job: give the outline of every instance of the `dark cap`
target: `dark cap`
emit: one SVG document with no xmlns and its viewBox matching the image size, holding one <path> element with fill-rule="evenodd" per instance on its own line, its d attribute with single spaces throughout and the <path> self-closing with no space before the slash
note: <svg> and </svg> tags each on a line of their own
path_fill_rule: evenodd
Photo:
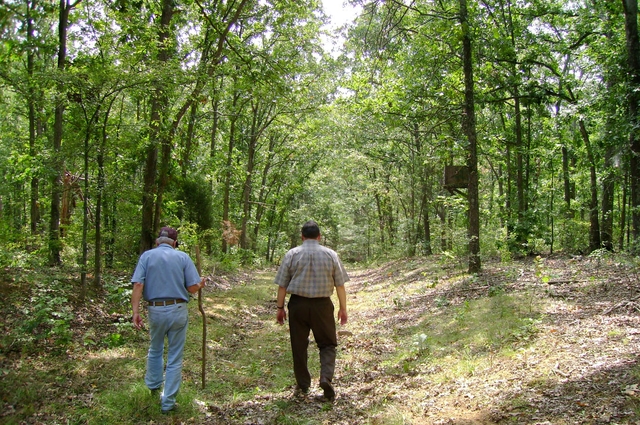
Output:
<svg viewBox="0 0 640 425">
<path fill-rule="evenodd" d="M 175 241 L 177 240 L 177 230 L 171 227 L 163 227 L 160 231 L 158 238 L 166 237 Z"/>
</svg>

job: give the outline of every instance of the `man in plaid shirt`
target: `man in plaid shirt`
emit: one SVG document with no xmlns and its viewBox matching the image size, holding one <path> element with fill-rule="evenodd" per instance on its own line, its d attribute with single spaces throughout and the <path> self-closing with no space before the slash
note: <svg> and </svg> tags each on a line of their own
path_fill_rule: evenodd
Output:
<svg viewBox="0 0 640 425">
<path fill-rule="evenodd" d="M 312 331 L 320 353 L 320 386 L 323 390 L 325 399 L 332 401 L 336 396 L 332 383 L 335 366 L 337 339 L 335 322 L 333 316 L 334 306 L 330 298 L 335 287 L 339 302 L 338 318 L 343 326 L 347 321 L 346 291 L 344 285 L 349 278 L 336 252 L 319 244 L 321 237 L 319 227 L 315 221 L 307 221 L 301 230 L 303 244 L 288 251 L 284 257 L 275 278 L 275 283 L 279 286 L 277 300 L 277 322 L 283 325 L 287 315 L 284 308 L 286 293 L 291 294 L 288 305 L 290 335 L 297 394 L 307 394 L 311 383 L 311 378 L 307 365 L 308 358 L 309 332 Z"/>
</svg>

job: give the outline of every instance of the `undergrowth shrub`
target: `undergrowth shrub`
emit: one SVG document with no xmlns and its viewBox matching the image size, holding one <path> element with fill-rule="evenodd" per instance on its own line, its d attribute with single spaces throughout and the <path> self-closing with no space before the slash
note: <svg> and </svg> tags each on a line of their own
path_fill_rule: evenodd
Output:
<svg viewBox="0 0 640 425">
<path fill-rule="evenodd" d="M 45 340 L 59 347 L 63 347 L 70 343 L 72 339 L 71 321 L 74 317 L 72 308 L 59 280 L 53 280 L 49 282 L 38 281 L 34 285 L 30 302 L 22 307 L 21 312 L 26 320 L 17 328 L 15 336 L 17 343 L 22 346 L 23 351 L 32 349 L 33 345 Z"/>
</svg>

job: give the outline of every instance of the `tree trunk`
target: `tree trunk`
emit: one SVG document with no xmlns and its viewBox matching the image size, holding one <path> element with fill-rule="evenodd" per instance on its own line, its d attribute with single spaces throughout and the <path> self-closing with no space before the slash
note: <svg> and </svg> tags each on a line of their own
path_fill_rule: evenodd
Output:
<svg viewBox="0 0 640 425">
<path fill-rule="evenodd" d="M 210 141 L 210 156 L 213 161 L 213 157 L 214 159 L 216 148 L 216 144 L 218 133 L 219 121 L 220 117 L 220 113 L 219 109 L 220 103 L 219 93 L 214 93 L 211 100 L 212 105 L 212 117 L 211 124 L 212 122 Z M 220 81 L 219 92 L 222 92 L 223 88 L 224 80 L 224 76 L 219 76 Z"/>
<path fill-rule="evenodd" d="M 423 185 L 422 212 L 423 228 L 424 235 L 423 239 L 423 243 L 424 255 L 432 255 L 431 239 L 430 228 L 430 218 L 428 209 L 429 201 L 427 186 L 426 181 Z"/>
<path fill-rule="evenodd" d="M 475 111 L 471 37 L 468 20 L 467 0 L 460 0 L 460 21 L 463 33 L 463 65 L 465 92 L 462 121 L 462 129 L 468 140 L 468 151 L 467 164 L 469 172 L 468 200 L 469 204 L 468 216 L 469 260 L 468 273 L 478 273 L 481 269 L 479 229 L 479 213 L 477 151 L 477 140 Z"/>
<path fill-rule="evenodd" d="M 566 218 L 573 218 L 573 213 L 571 209 L 571 202 L 573 195 L 571 188 L 571 183 L 569 169 L 569 156 L 567 148 L 564 144 L 562 147 L 562 164 L 563 176 L 564 198 L 566 210 Z"/>
<path fill-rule="evenodd" d="M 613 252 L 613 215 L 614 205 L 615 183 L 615 176 L 613 160 L 613 148 L 609 147 L 606 151 L 604 159 L 605 175 L 602 184 L 602 195 L 601 218 L 602 222 L 601 229 L 601 243 L 602 247 Z"/>
<path fill-rule="evenodd" d="M 621 252 L 624 247 L 624 241 L 627 219 L 626 210 L 627 202 L 628 174 L 629 173 L 625 173 L 624 180 L 622 187 L 622 192 L 620 204 L 620 220 L 619 224 L 620 232 L 618 243 L 618 247 Z"/>
<path fill-rule="evenodd" d="M 266 203 L 269 191 L 267 189 L 269 173 L 276 153 L 274 151 L 277 140 L 277 136 L 273 135 L 270 137 L 267 157 L 262 171 L 262 175 L 259 194 L 258 195 L 258 204 L 256 209 L 255 224 L 253 232 L 253 236 L 251 249 L 256 253 L 257 247 L 257 243 L 261 220 L 262 222 L 263 215 L 267 207 Z"/>
<path fill-rule="evenodd" d="M 102 206 L 104 197 L 105 179 L 104 160 L 107 147 L 108 133 L 107 128 L 111 109 L 115 100 L 115 96 L 109 104 L 105 114 L 101 130 L 102 136 L 100 145 L 98 148 L 96 161 L 98 169 L 96 201 L 95 226 L 95 238 L 94 261 L 94 286 L 97 290 L 102 288 L 102 281 L 101 277 L 102 273 Z"/>
<path fill-rule="evenodd" d="M 629 115 L 631 131 L 629 136 L 630 158 L 630 176 L 632 228 L 633 242 L 631 248 L 636 254 L 640 249 L 639 245 L 640 231 L 640 38 L 638 32 L 638 5 L 637 0 L 622 0 L 625 17 L 625 24 L 628 74 L 630 79 L 628 89 Z"/>
<path fill-rule="evenodd" d="M 191 108 L 188 124 L 185 142 L 183 149 L 183 154 L 181 160 L 181 174 L 183 179 L 187 177 L 187 172 L 190 168 L 191 154 L 193 149 L 193 145 L 195 129 L 195 124 L 197 116 L 197 109 L 198 103 L 193 101 Z"/>
<path fill-rule="evenodd" d="M 62 249 L 60 227 L 60 208 L 62 188 L 62 178 L 64 167 L 64 163 L 60 153 L 63 134 L 63 122 L 65 106 L 64 93 L 64 84 L 58 83 L 58 98 L 56 102 L 54 116 L 53 149 L 53 155 L 52 166 L 53 172 L 51 192 L 50 222 L 49 237 L 49 261 L 52 266 L 57 266 L 61 265 L 61 253 Z M 57 62 L 57 69 L 60 74 L 64 73 L 65 69 L 67 49 L 67 34 L 69 15 L 70 11 L 80 0 L 72 4 L 65 0 L 60 0 L 59 5 L 59 11 L 58 34 L 59 46 Z"/>
<path fill-rule="evenodd" d="M 166 132 L 166 114 L 167 96 L 162 83 L 158 83 L 152 93 L 149 132 L 149 145 L 147 149 L 143 181 L 141 237 L 139 253 L 141 253 L 152 248 L 156 229 L 155 224 L 154 209 L 158 192 L 157 176 L 158 156 L 158 147 L 162 140 L 167 137 L 162 134 Z M 163 4 L 158 35 L 158 43 L 159 49 L 157 59 L 159 63 L 167 63 L 170 58 L 170 49 L 167 42 L 170 34 L 170 24 L 173 14 L 174 0 L 163 0 Z"/>
<path fill-rule="evenodd" d="M 590 142 L 589 137 L 584 121 L 580 118 L 579 125 L 581 135 L 586 148 L 590 165 L 590 181 L 591 197 L 589 205 L 590 225 L 589 240 L 590 248 L 590 252 L 594 251 L 601 248 L 598 204 L 597 183 L 597 178 L 595 160 Z"/>
<path fill-rule="evenodd" d="M 524 160 L 523 149 L 524 151 L 522 132 L 522 124 L 519 91 L 517 87 L 514 90 L 514 102 L 516 146 L 516 176 L 517 194 L 518 212 L 519 232 L 518 237 L 521 242 L 526 242 L 527 235 L 523 233 L 523 229 L 526 227 L 523 222 L 525 213 L 525 197 Z"/>
<path fill-rule="evenodd" d="M 249 138 L 246 175 L 242 198 L 243 206 L 243 216 L 241 230 L 241 246 L 244 250 L 249 248 L 248 227 L 248 223 L 251 217 L 251 196 L 253 189 L 253 184 L 254 172 L 256 161 L 255 157 L 258 147 L 258 142 L 264 131 L 269 127 L 276 117 L 275 103 L 270 102 L 266 105 L 261 105 L 261 101 L 257 99 L 256 104 L 252 105 L 252 119 L 251 132 Z"/>
<path fill-rule="evenodd" d="M 83 217 L 83 224 L 81 248 L 81 262 L 80 266 L 81 272 L 81 279 L 80 302 L 83 303 L 86 297 L 87 291 L 87 271 L 88 249 L 88 233 L 89 211 L 89 143 L 91 135 L 91 131 L 93 123 L 93 119 L 87 123 L 86 133 L 84 143 L 84 172 Z"/>
<path fill-rule="evenodd" d="M 230 119 L 229 138 L 226 163 L 225 176 L 225 182 L 223 192 L 223 204 L 222 219 L 223 223 L 230 221 L 229 217 L 230 209 L 230 197 L 232 173 L 232 169 L 235 135 L 237 116 L 237 110 L 238 102 L 240 95 L 237 91 L 234 93 L 232 106 L 233 110 L 233 115 Z M 228 253 L 228 244 L 224 236 L 222 239 L 222 253 Z"/>
<path fill-rule="evenodd" d="M 253 176 L 255 164 L 255 155 L 257 147 L 257 140 L 258 136 L 254 133 L 255 127 L 249 137 L 249 142 L 247 160 L 242 196 L 243 213 L 241 225 L 241 230 L 240 245 L 242 249 L 249 249 L 249 243 L 247 231 L 248 221 L 250 220 L 251 212 L 251 197 L 253 182 Z"/>
<path fill-rule="evenodd" d="M 37 136 L 40 134 L 37 115 L 36 100 L 36 91 L 34 87 L 34 59 L 35 53 L 33 48 L 29 48 L 27 54 L 27 70 L 29 78 L 28 99 L 29 142 L 29 153 L 32 160 L 37 156 L 36 142 Z M 39 201 L 39 181 L 38 176 L 34 174 L 31 178 L 30 189 L 30 229 L 32 234 L 36 234 L 38 224 L 40 220 L 40 213 L 38 205 Z M 35 1 L 27 1 L 26 8 L 27 38 L 27 43 L 30 47 L 35 45 L 34 38 L 34 26 L 32 14 L 32 9 L 35 9 Z"/>
</svg>

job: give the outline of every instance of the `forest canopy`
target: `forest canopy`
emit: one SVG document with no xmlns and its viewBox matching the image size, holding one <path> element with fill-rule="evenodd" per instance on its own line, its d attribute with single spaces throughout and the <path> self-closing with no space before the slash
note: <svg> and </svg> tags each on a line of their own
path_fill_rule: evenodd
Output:
<svg viewBox="0 0 640 425">
<path fill-rule="evenodd" d="M 0 255 L 2 266 L 46 265 L 78 267 L 85 291 L 91 281 L 99 288 L 104 267 L 130 270 L 139 253 L 151 247 L 161 225 L 178 227 L 184 250 L 199 244 L 223 266 L 270 264 L 298 242 L 300 225 L 309 218 L 318 221 L 326 243 L 349 261 L 359 262 L 442 253 L 469 259 L 469 271 L 479 271 L 481 258 L 557 253 L 586 254 L 602 249 L 637 252 L 640 230 L 639 129 L 640 59 L 636 1 L 511 1 L 349 0 L 361 11 L 353 23 L 331 32 L 320 0 L 92 0 L 7 0 L 0 7 L 0 230 L 5 248 Z M 445 170 L 460 172 L 458 181 L 447 180 Z M 326 47 L 332 38 L 340 43 L 338 51 Z"/>
</svg>

